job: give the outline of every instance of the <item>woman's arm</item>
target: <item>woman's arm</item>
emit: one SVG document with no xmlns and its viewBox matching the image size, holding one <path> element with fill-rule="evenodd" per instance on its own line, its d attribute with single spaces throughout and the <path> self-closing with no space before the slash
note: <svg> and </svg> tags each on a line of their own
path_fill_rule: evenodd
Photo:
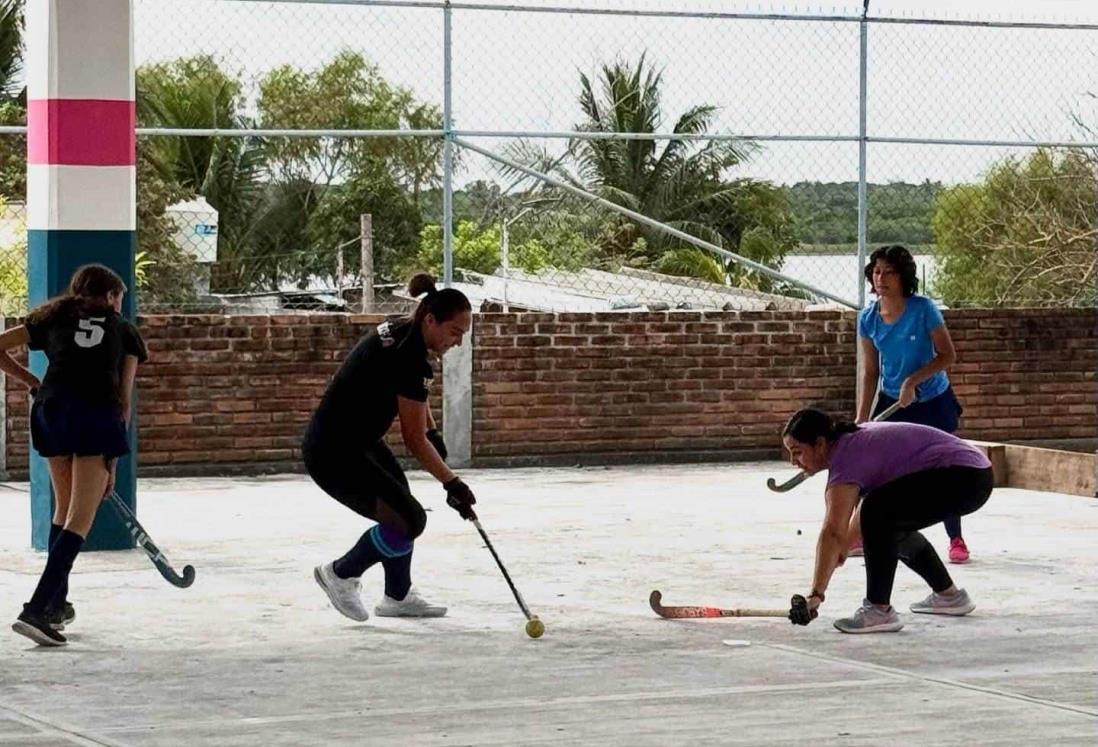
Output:
<svg viewBox="0 0 1098 747">
<path fill-rule="evenodd" d="M 405 445 L 420 463 L 423 468 L 444 484 L 453 480 L 457 476 L 445 463 L 435 448 L 428 440 L 426 435 L 429 411 L 428 403 L 398 396 L 398 409 L 402 439 Z"/>
<path fill-rule="evenodd" d="M 857 502 L 859 490 L 856 484 L 830 485 L 825 492 L 826 510 L 825 518 L 818 539 L 812 589 L 812 594 L 824 594 L 835 570 L 845 559 L 849 546 L 849 527 Z M 823 599 L 817 595 L 815 604 L 809 599 L 810 606 L 815 608 Z"/>
<path fill-rule="evenodd" d="M 863 365 L 860 391 L 859 389 L 855 422 L 860 424 L 869 420 L 873 401 L 878 388 L 880 371 L 879 362 L 879 353 L 871 339 L 864 337 L 859 337 L 859 343 Z"/>
<path fill-rule="evenodd" d="M 930 331 L 930 335 L 935 349 L 935 357 L 925 365 L 908 376 L 903 383 L 899 400 L 905 407 L 916 400 L 915 391 L 916 387 L 938 372 L 947 370 L 956 360 L 956 351 L 947 327 L 943 324 Z"/>
<path fill-rule="evenodd" d="M 17 347 L 26 346 L 30 341 L 29 334 L 23 324 L 0 333 L 0 371 L 24 383 L 27 387 L 32 389 L 40 386 L 40 380 L 28 369 L 17 363 L 8 351 Z"/>
<path fill-rule="evenodd" d="M 119 396 L 123 419 L 127 427 L 129 426 L 132 410 L 132 396 L 138 363 L 138 357 L 131 355 L 126 355 L 123 359 Z"/>
</svg>

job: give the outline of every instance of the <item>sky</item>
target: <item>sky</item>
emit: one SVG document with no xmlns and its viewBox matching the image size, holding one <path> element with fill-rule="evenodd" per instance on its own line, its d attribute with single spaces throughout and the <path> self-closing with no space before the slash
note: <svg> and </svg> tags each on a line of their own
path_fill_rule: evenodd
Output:
<svg viewBox="0 0 1098 747">
<path fill-rule="evenodd" d="M 454 122 L 459 129 L 503 131 L 571 131 L 581 118 L 576 100 L 580 73 L 596 76 L 600 66 L 618 59 L 633 62 L 643 53 L 663 71 L 666 130 L 680 112 L 700 103 L 718 106 L 715 132 L 752 135 L 857 136 L 858 128 L 859 26 L 849 22 L 607 16 L 457 9 L 452 14 Z M 869 27 L 867 102 L 869 136 L 998 140 L 1079 140 L 1088 137 L 1073 121 L 1073 113 L 1098 125 L 1098 30 L 964 28 L 907 24 L 874 24 Z M 225 67 L 251 82 L 279 63 L 316 68 L 345 48 L 363 52 L 389 81 L 412 88 L 421 99 L 441 104 L 443 85 L 442 13 L 438 9 L 250 0 L 134 0 L 135 50 L 137 64 L 203 52 L 215 54 Z M 1098 24 L 1098 1 L 1075 0 L 1011 2 L 982 0 L 873 0 L 872 17 Z M 976 179 L 996 160 L 1017 150 L 987 147 L 872 144 L 866 166 L 870 181 L 964 181 Z M 738 174 L 788 183 L 804 180 L 848 181 L 857 179 L 858 153 L 855 143 L 767 143 Z M 677 0 L 676 11 L 857 15 L 861 2 L 801 3 L 739 2 L 735 0 Z M 480 4 L 654 10 L 671 7 L 668 0 L 489 0 Z M 478 156 L 467 156 L 458 182 L 492 174 L 488 162 Z M 499 150 L 508 139 L 484 137 L 478 144 Z M 564 140 L 550 140 L 550 148 L 563 148 Z"/>
</svg>

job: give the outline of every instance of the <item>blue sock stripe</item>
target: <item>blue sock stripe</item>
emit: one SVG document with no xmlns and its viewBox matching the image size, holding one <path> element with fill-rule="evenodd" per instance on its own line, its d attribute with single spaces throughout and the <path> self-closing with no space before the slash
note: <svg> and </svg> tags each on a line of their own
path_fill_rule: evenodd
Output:
<svg viewBox="0 0 1098 747">
<path fill-rule="evenodd" d="M 412 543 L 405 539 L 402 543 L 399 537 L 394 537 L 390 536 L 388 543 L 383 535 L 384 533 L 381 525 L 377 525 L 369 531 L 370 539 L 380 554 L 387 558 L 394 558 L 406 555 L 411 551 Z"/>
</svg>

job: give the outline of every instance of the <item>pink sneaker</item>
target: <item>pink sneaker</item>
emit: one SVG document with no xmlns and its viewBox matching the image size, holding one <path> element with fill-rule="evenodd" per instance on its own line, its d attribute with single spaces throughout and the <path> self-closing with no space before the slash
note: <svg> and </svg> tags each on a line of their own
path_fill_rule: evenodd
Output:
<svg viewBox="0 0 1098 747">
<path fill-rule="evenodd" d="M 848 557 L 864 557 L 863 543 L 861 539 L 858 539 L 851 543 L 848 553 Z"/>
<path fill-rule="evenodd" d="M 968 562 L 970 558 L 970 553 L 962 537 L 957 537 L 950 540 L 949 559 L 951 563 L 958 564 L 963 564 Z"/>
</svg>

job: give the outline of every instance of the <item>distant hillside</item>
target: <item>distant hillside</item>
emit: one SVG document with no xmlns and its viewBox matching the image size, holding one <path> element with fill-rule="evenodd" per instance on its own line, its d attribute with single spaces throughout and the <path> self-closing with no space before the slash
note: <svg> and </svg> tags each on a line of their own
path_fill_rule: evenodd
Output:
<svg viewBox="0 0 1098 747">
<path fill-rule="evenodd" d="M 935 199 L 943 185 L 936 182 L 918 183 L 867 184 L 868 205 L 867 239 L 870 244 L 899 243 L 914 246 L 933 243 L 930 221 Z M 798 239 L 805 244 L 849 244 L 857 242 L 857 183 L 800 182 L 786 188 L 795 222 Z"/>
</svg>

